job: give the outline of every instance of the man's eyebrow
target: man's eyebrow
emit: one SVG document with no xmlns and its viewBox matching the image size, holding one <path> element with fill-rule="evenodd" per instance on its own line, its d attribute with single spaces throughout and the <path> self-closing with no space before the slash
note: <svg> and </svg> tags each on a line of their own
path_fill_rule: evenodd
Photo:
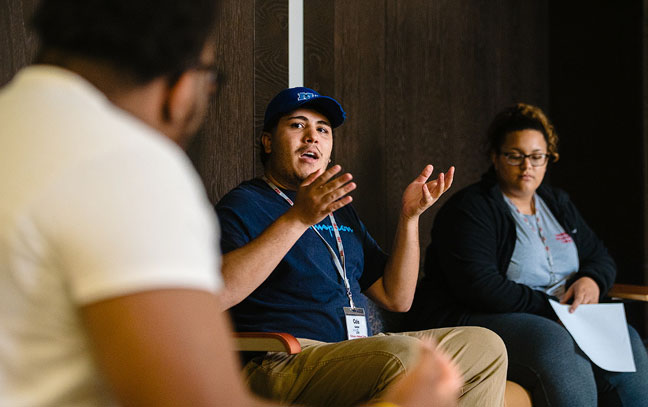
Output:
<svg viewBox="0 0 648 407">
<path fill-rule="evenodd" d="M 293 117 L 288 117 L 287 120 L 298 119 L 303 120 L 308 122 L 310 120 L 304 116 L 291 116 Z M 324 120 L 319 120 L 315 123 L 319 124 L 323 124 L 328 126 L 331 127 L 330 123 Z"/>
</svg>

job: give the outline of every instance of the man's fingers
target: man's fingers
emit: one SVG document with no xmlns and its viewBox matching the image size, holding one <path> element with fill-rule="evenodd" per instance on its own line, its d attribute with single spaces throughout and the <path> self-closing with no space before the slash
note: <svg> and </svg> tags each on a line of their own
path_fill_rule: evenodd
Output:
<svg viewBox="0 0 648 407">
<path fill-rule="evenodd" d="M 428 187 L 428 186 L 429 185 L 424 183 L 422 186 L 422 190 L 423 202 L 426 204 L 430 204 L 432 203 L 434 199 Z"/>
<path fill-rule="evenodd" d="M 444 191 L 445 179 L 444 173 L 440 173 L 437 179 L 431 181 L 426 184 L 433 198 L 436 199 L 440 197 Z"/>
<path fill-rule="evenodd" d="M 341 188 L 346 184 L 350 182 L 353 178 L 352 174 L 346 173 L 342 175 L 323 184 L 319 185 L 318 190 L 322 195 L 326 195 L 333 191 L 335 191 Z"/>
<path fill-rule="evenodd" d="M 353 200 L 351 196 L 346 196 L 334 202 L 327 207 L 327 213 L 331 213 L 343 207 L 352 202 L 352 200 Z"/>
<path fill-rule="evenodd" d="M 435 194 L 434 198 L 437 199 L 445 192 L 445 177 L 444 173 L 440 173 L 438 179 L 437 188 L 436 188 L 438 192 Z"/>
<path fill-rule="evenodd" d="M 423 183 L 426 182 L 433 172 L 433 168 L 434 168 L 431 164 L 427 164 L 424 168 L 420 175 L 419 175 L 415 181 L 415 182 L 419 182 Z"/>
<path fill-rule="evenodd" d="M 314 179 L 310 180 L 315 173 L 311 174 L 300 186 L 306 186 L 310 185 L 311 190 L 317 191 L 316 195 L 324 195 L 339 188 L 353 179 L 353 177 L 350 173 L 346 173 L 336 178 L 331 180 L 332 177 L 341 171 L 341 165 L 335 165 L 322 173 Z M 323 170 L 318 170 L 317 173 Z M 311 181 L 307 183 L 308 179 Z"/>
<path fill-rule="evenodd" d="M 295 206 L 300 214 L 300 218 L 306 223 L 311 224 L 316 224 L 328 214 L 352 201 L 349 199 L 344 199 L 339 205 L 329 206 L 356 188 L 356 184 L 352 182 L 352 174 L 346 173 L 334 179 L 330 179 L 340 171 L 342 166 L 336 165 L 325 171 L 322 169 L 316 171 L 311 174 L 300 184 L 301 188 L 295 201 Z"/>
<path fill-rule="evenodd" d="M 455 167 L 451 166 L 445 175 L 445 188 L 444 192 L 448 190 L 451 186 L 454 178 Z"/>
<path fill-rule="evenodd" d="M 310 174 L 300 185 L 301 187 L 305 187 L 311 184 L 312 183 L 319 177 L 323 170 L 322 169 L 318 169 L 318 170 Z"/>
<path fill-rule="evenodd" d="M 337 200 L 356 189 L 357 185 L 353 182 L 348 182 L 350 183 L 345 184 L 329 193 L 323 198 L 323 202 L 327 204 Z"/>
<path fill-rule="evenodd" d="M 323 185 L 329 181 L 335 174 L 339 173 L 342 169 L 340 165 L 335 165 L 323 172 L 312 185 L 315 187 L 319 187 Z M 317 170 L 320 171 L 322 170 Z"/>
</svg>

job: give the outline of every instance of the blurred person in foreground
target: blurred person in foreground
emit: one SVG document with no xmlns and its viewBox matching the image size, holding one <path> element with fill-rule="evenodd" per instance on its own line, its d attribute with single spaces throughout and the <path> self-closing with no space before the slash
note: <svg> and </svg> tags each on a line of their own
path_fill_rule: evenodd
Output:
<svg viewBox="0 0 648 407">
<path fill-rule="evenodd" d="M 508 378 L 530 391 L 534 406 L 596 406 L 597 402 L 604 406 L 648 406 L 648 366 L 645 347 L 636 331 L 628 326 L 637 369 L 636 373 L 619 373 L 606 371 L 593 364 L 577 346 L 569 333 L 559 322 L 548 301 L 551 297 L 570 304 L 570 311 L 575 313 L 581 304 L 595 304 L 605 297 L 615 278 L 616 266 L 603 244 L 589 227 L 565 192 L 550 186 L 545 180 L 548 162 L 558 160 L 558 137 L 547 117 L 538 107 L 520 103 L 504 110 L 495 117 L 487 133 L 488 151 L 492 166 L 479 182 L 455 193 L 438 212 L 432 231 L 432 240 L 426 254 L 424 279 L 419 287 L 410 320 L 412 330 L 426 327 L 472 325 L 486 327 L 498 333 L 505 342 L 509 355 Z"/>
<path fill-rule="evenodd" d="M 41 0 L 33 20 L 42 45 L 35 64 L 20 71 L 0 93 L 0 190 L 4 191 L 0 200 L 0 406 L 101 406 L 118 404 L 140 406 L 238 406 L 267 405 L 251 396 L 244 387 L 230 340 L 230 325 L 218 302 L 221 285 L 217 224 L 198 177 L 181 148 L 200 125 L 215 85 L 215 43 L 212 33 L 218 2 L 211 0 Z M 458 387 L 455 368 L 429 345 L 421 346 L 422 364 L 392 389 L 389 400 L 411 407 L 424 403 L 453 405 Z M 437 387 L 420 391 L 417 382 L 433 376 Z"/>
</svg>

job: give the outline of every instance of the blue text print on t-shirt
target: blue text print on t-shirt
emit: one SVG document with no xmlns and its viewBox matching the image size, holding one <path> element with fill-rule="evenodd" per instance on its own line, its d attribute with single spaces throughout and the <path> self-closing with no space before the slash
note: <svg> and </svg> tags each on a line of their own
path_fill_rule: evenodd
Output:
<svg viewBox="0 0 648 407">
<path fill-rule="evenodd" d="M 312 226 L 319 232 L 324 231 L 328 231 L 330 236 L 333 236 L 333 225 L 317 224 Z M 337 229 L 341 232 L 346 232 L 353 233 L 353 229 L 347 226 L 343 225 L 339 225 Z"/>
</svg>

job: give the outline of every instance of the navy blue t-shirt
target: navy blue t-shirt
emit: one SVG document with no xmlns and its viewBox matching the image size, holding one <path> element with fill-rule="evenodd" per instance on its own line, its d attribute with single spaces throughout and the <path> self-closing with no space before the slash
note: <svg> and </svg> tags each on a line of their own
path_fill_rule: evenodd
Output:
<svg viewBox="0 0 648 407">
<path fill-rule="evenodd" d="M 328 342 L 336 342 L 347 339 L 343 310 L 349 303 L 343 283 L 328 250 L 318 235 L 310 227 L 290 250 L 263 284 L 241 303 L 230 310 L 238 331 L 288 332 L 297 337 L 313 339 Z M 216 206 L 221 228 L 221 249 L 226 253 L 243 246 L 258 236 L 278 218 L 289 209 L 290 205 L 260 178 L 242 183 L 223 197 Z M 382 276 L 388 258 L 369 234 L 352 207 L 347 205 L 334 213 L 344 247 L 347 274 L 356 306 L 366 308 L 366 299 L 360 293 L 368 288 Z M 339 256 L 331 224 L 328 216 L 315 227 Z M 297 192 L 283 190 L 293 201 Z"/>
</svg>

